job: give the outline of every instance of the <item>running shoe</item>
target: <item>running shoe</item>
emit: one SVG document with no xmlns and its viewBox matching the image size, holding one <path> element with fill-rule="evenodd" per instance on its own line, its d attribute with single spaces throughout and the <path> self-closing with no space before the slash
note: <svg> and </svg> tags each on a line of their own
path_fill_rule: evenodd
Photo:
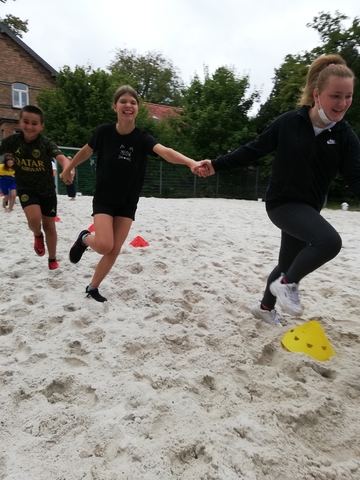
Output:
<svg viewBox="0 0 360 480">
<path fill-rule="evenodd" d="M 108 300 L 100 294 L 98 290 L 98 288 L 90 288 L 88 285 L 86 288 L 87 298 L 91 297 L 97 301 L 100 302 L 104 302 Z"/>
<path fill-rule="evenodd" d="M 44 238 L 42 232 L 41 235 L 39 237 L 34 235 L 34 249 L 35 253 L 39 256 L 44 256 L 45 252 Z"/>
<path fill-rule="evenodd" d="M 50 261 L 48 262 L 49 268 L 50 270 L 54 270 L 58 268 L 59 267 L 59 263 L 55 260 L 54 261 Z"/>
<path fill-rule="evenodd" d="M 277 301 L 279 305 L 284 312 L 295 316 L 299 316 L 303 313 L 303 309 L 300 303 L 298 284 L 294 283 L 289 284 L 281 283 L 283 276 L 280 276 L 279 278 L 270 284 L 270 290 L 273 295 L 277 297 Z"/>
<path fill-rule="evenodd" d="M 80 260 L 83 254 L 88 247 L 82 243 L 82 237 L 87 234 L 87 235 L 91 235 L 90 234 L 89 230 L 82 230 L 77 236 L 77 237 L 69 252 L 69 258 L 72 263 L 78 263 Z"/>
<path fill-rule="evenodd" d="M 252 308 L 251 306 L 251 313 L 257 318 L 262 320 L 267 323 L 271 325 L 282 327 L 283 326 L 281 317 L 279 313 L 274 309 L 270 310 L 265 310 L 261 308 L 261 302 L 256 303 Z"/>
</svg>

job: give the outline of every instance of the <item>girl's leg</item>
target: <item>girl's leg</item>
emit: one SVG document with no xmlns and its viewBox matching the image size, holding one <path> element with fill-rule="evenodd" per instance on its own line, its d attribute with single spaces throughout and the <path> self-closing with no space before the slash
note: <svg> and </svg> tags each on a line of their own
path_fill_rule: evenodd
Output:
<svg viewBox="0 0 360 480">
<path fill-rule="evenodd" d="M 281 234 L 281 241 L 279 255 L 278 264 L 269 275 L 263 297 L 261 303 L 267 307 L 273 309 L 275 305 L 276 301 L 276 297 L 271 293 L 269 288 L 272 282 L 276 280 L 284 273 L 288 271 L 294 260 L 300 252 L 300 251 L 306 247 L 306 243 L 296 238 L 289 235 L 282 231 Z"/>
<path fill-rule="evenodd" d="M 10 191 L 10 196 L 9 211 L 10 213 L 13 209 L 13 207 L 15 203 L 16 197 L 16 191 L 17 190 L 13 189 L 11 190 Z"/>
<path fill-rule="evenodd" d="M 271 273 L 268 279 L 266 288 L 263 299 L 263 303 L 270 308 L 274 306 L 276 299 L 269 290 L 269 285 L 284 273 L 288 283 L 299 283 L 301 279 L 335 257 L 339 252 L 341 248 L 341 238 L 334 228 L 313 208 L 305 204 L 293 203 L 288 203 L 268 212 L 269 217 L 273 223 L 282 230 L 282 235 L 279 256 L 279 263 Z"/>
<path fill-rule="evenodd" d="M 4 194 L 2 204 L 3 208 L 6 209 L 8 203 L 9 197 L 9 195 L 8 194 Z"/>
<path fill-rule="evenodd" d="M 47 246 L 49 259 L 56 259 L 57 238 L 57 234 L 55 221 L 55 217 L 51 217 L 42 215 L 42 223 L 45 235 L 46 244 Z"/>
<path fill-rule="evenodd" d="M 120 252 L 121 248 L 127 237 L 132 224 L 132 219 L 125 217 L 113 217 L 103 214 L 94 215 L 95 235 L 92 235 L 85 238 L 85 243 L 99 253 L 105 253 L 96 267 L 93 277 L 90 283 L 92 287 L 97 288 L 109 272 L 116 260 Z M 108 231 L 107 235 L 104 231 Z M 96 232 L 102 232 L 100 234 Z"/>
<path fill-rule="evenodd" d="M 32 205 L 27 206 L 24 208 L 24 212 L 30 229 L 34 234 L 35 236 L 39 237 L 42 233 L 41 229 L 42 217 L 40 205 L 36 204 L 32 204 Z"/>
<path fill-rule="evenodd" d="M 115 223 L 115 218 L 110 215 L 101 213 L 102 214 L 95 214 L 93 218 L 94 222 L 95 235 L 88 235 L 84 240 L 84 244 L 89 247 L 93 250 L 100 254 L 104 255 L 108 253 L 113 249 L 114 245 Z"/>
</svg>

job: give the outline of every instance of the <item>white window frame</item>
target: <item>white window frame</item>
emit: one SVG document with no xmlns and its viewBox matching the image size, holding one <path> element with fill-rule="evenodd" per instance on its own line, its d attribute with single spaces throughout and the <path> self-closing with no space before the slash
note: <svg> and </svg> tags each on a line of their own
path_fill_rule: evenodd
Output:
<svg viewBox="0 0 360 480">
<path fill-rule="evenodd" d="M 21 108 L 29 104 L 29 93 L 28 86 L 24 84 L 20 83 L 13 83 L 12 86 L 12 99 L 13 107 L 16 108 Z"/>
</svg>

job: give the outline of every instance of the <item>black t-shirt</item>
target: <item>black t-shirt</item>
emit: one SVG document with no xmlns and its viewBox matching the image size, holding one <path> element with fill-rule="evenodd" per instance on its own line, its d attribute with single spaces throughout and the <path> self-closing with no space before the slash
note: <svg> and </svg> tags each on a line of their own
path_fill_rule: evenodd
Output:
<svg viewBox="0 0 360 480">
<path fill-rule="evenodd" d="M 95 195 L 103 201 L 118 205 L 126 203 L 137 204 L 144 181 L 148 155 L 154 155 L 153 148 L 158 142 L 148 133 L 136 127 L 129 135 L 121 135 L 117 132 L 115 123 L 102 125 L 95 131 L 88 144 L 93 151 L 97 153 L 96 182 L 95 191 Z"/>
<path fill-rule="evenodd" d="M 62 153 L 56 144 L 46 137 L 40 134 L 34 141 L 27 143 L 22 132 L 12 135 L 3 139 L 0 148 L 0 154 L 7 153 L 12 153 L 15 159 L 14 166 L 17 190 L 29 190 L 40 196 L 51 196 L 56 194 L 52 165 L 53 158 Z"/>
</svg>

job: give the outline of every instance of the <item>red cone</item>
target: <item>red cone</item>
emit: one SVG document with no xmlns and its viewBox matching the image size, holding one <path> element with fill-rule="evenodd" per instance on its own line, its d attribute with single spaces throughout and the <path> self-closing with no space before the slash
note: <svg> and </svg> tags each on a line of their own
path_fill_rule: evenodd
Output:
<svg viewBox="0 0 360 480">
<path fill-rule="evenodd" d="M 90 232 L 94 232 L 95 231 L 95 227 L 94 224 L 91 224 L 88 228 L 88 229 Z"/>
<path fill-rule="evenodd" d="M 60 219 L 57 215 L 55 218 L 55 222 L 59 222 L 60 220 Z"/>
<path fill-rule="evenodd" d="M 135 247 L 144 247 L 149 246 L 149 243 L 144 239 L 140 236 L 136 236 L 130 243 L 131 245 Z"/>
</svg>

